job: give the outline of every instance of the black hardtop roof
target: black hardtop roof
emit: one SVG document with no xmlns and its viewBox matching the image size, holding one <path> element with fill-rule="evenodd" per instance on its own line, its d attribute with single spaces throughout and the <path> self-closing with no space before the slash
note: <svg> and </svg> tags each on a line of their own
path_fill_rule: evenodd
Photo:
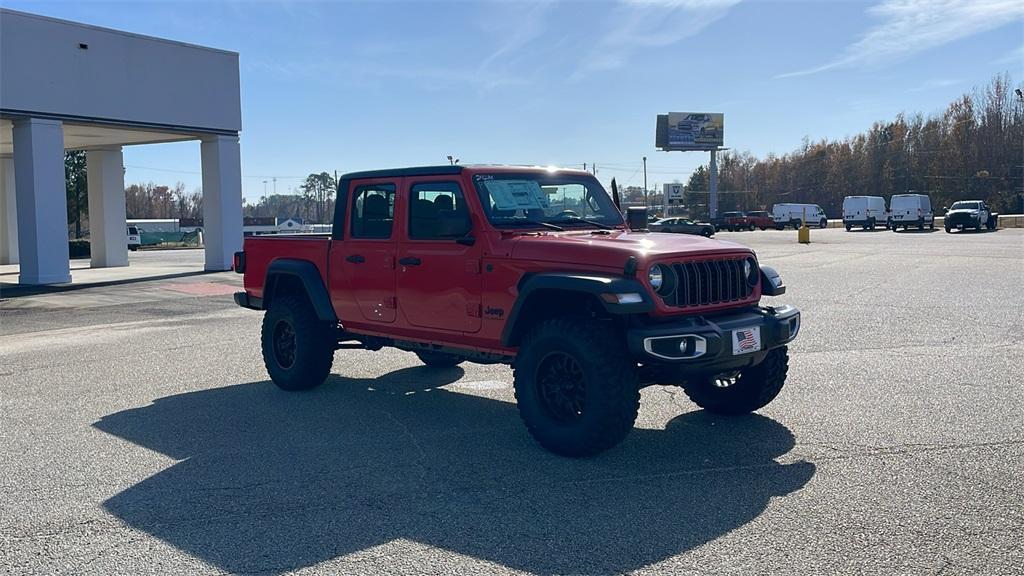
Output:
<svg viewBox="0 0 1024 576">
<path fill-rule="evenodd" d="M 413 176 L 446 175 L 461 174 L 464 167 L 459 165 L 441 165 L 437 166 L 427 166 L 372 170 L 347 173 L 342 176 L 342 179 L 360 179 Z"/>
<path fill-rule="evenodd" d="M 511 171 L 544 171 L 550 168 L 541 166 L 513 165 L 492 165 L 481 164 L 477 165 L 445 165 L 382 169 L 346 173 L 340 177 L 344 180 L 417 176 L 452 175 L 460 174 L 466 169 L 478 170 L 483 169 L 491 169 L 502 172 Z M 584 173 L 584 171 L 570 168 L 555 168 L 559 172 L 575 172 Z"/>
</svg>

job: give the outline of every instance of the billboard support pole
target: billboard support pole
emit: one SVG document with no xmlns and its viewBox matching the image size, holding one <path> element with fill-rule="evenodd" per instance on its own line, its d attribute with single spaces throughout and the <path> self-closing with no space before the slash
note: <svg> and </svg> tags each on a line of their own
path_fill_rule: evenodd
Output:
<svg viewBox="0 0 1024 576">
<path fill-rule="evenodd" d="M 710 182 L 709 205 L 709 218 L 716 218 L 718 209 L 718 191 L 717 187 L 718 183 L 717 166 L 717 150 L 713 148 L 710 152 Z"/>
</svg>

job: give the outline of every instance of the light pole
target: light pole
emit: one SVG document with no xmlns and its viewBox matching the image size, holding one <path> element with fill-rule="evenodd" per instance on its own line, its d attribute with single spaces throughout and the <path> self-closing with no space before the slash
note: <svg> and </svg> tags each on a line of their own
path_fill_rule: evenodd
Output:
<svg viewBox="0 0 1024 576">
<path fill-rule="evenodd" d="M 644 194 L 645 210 L 648 206 L 648 192 L 647 175 L 646 160 L 647 160 L 646 156 L 643 156 L 643 161 L 644 183 Z"/>
<path fill-rule="evenodd" d="M 267 188 L 268 180 L 263 180 L 262 182 L 264 185 L 264 196 L 268 195 L 267 194 Z"/>
</svg>

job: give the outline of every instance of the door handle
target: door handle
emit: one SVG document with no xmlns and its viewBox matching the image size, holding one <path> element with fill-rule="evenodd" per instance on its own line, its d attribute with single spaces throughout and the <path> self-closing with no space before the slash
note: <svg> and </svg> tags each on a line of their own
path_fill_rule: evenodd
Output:
<svg viewBox="0 0 1024 576">
<path fill-rule="evenodd" d="M 414 257 L 407 257 L 399 260 L 399 264 L 405 266 L 416 266 L 421 265 L 421 259 Z"/>
<path fill-rule="evenodd" d="M 353 263 L 365 263 L 365 257 L 361 255 L 351 255 L 346 257 L 346 261 Z"/>
</svg>

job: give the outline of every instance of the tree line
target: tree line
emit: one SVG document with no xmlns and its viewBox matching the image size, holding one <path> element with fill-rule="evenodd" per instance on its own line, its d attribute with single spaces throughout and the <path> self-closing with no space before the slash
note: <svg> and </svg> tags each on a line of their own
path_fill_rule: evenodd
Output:
<svg viewBox="0 0 1024 576">
<path fill-rule="evenodd" d="M 780 156 L 770 154 L 761 160 L 746 152 L 724 152 L 718 163 L 719 211 L 769 209 L 778 202 L 819 203 L 830 216 L 839 217 L 843 198 L 850 195 L 889 196 L 906 192 L 929 194 L 937 210 L 963 199 L 983 199 L 999 212 L 1021 212 L 1024 208 L 1024 83 L 1013 86 L 1009 75 L 999 75 L 986 86 L 956 99 L 941 113 L 926 116 L 919 113 L 911 116 L 901 114 L 889 122 L 877 122 L 862 134 L 838 140 L 805 140 L 799 150 Z M 693 172 L 685 187 L 684 200 L 694 215 L 705 215 L 710 172 L 703 164 Z"/>
<path fill-rule="evenodd" d="M 327 224 L 333 222 L 333 218 L 337 183 L 336 177 L 327 172 L 309 174 L 299 188 L 299 194 L 276 194 L 261 196 L 255 204 L 246 203 L 243 207 L 243 215 L 250 217 L 264 217 L 297 218 L 307 223 Z"/>
<path fill-rule="evenodd" d="M 310 174 L 300 187 L 298 194 L 278 194 L 261 197 L 256 203 L 243 202 L 243 215 L 285 218 L 299 218 L 308 223 L 328 223 L 333 220 L 334 200 L 337 183 L 335 177 L 326 172 Z M 198 188 L 188 192 L 184 183 L 179 182 L 172 186 L 150 182 L 132 184 L 125 187 L 126 214 L 128 219 L 202 219 L 202 191 Z M 87 180 L 85 151 L 78 150 L 65 152 L 65 173 L 68 233 L 70 238 L 80 238 L 89 230 Z"/>
</svg>

